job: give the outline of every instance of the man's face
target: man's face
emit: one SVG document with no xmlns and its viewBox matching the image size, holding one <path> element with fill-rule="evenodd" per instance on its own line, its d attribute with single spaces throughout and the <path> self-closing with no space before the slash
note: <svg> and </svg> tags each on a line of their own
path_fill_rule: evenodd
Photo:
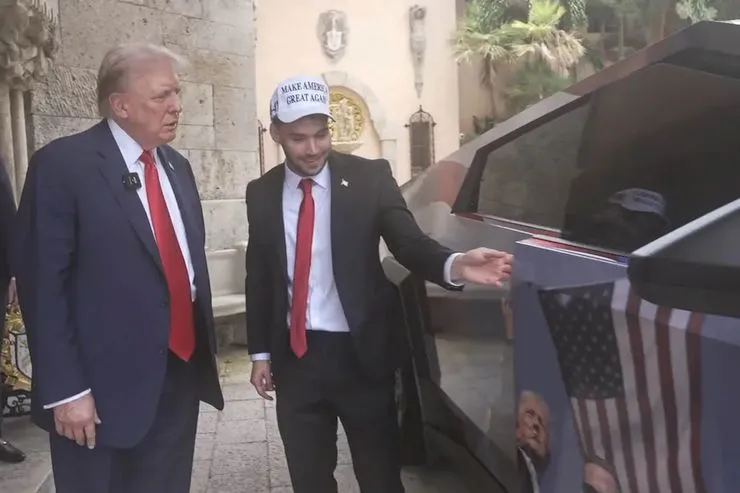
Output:
<svg viewBox="0 0 740 493">
<path fill-rule="evenodd" d="M 313 176 L 320 172 L 326 162 L 328 155 L 331 150 L 331 133 L 328 126 L 328 117 L 321 115 L 303 117 L 292 123 L 273 124 L 270 129 L 273 140 L 282 146 L 288 163 L 295 172 L 303 176 Z"/>
<path fill-rule="evenodd" d="M 549 436 L 548 423 L 549 415 L 547 406 L 541 398 L 532 394 L 526 394 L 521 399 L 519 404 L 516 433 L 517 441 L 519 445 L 529 454 L 541 459 L 547 457 L 549 446 Z"/>
<path fill-rule="evenodd" d="M 111 95 L 111 106 L 121 125 L 145 150 L 171 142 L 176 136 L 181 110 L 179 79 L 171 64 L 160 62 L 158 63 L 150 62 L 134 68 L 128 77 L 123 92 Z"/>
</svg>

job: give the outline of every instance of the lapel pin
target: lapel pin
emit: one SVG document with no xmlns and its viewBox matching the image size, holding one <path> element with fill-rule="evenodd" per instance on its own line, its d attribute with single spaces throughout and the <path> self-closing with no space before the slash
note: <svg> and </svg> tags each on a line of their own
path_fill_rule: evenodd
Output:
<svg viewBox="0 0 740 493">
<path fill-rule="evenodd" d="M 342 179 L 340 184 L 344 187 L 348 187 L 349 185 L 348 181 L 347 181 L 344 179 Z"/>
<path fill-rule="evenodd" d="M 172 162 L 167 161 L 168 166 L 170 170 L 174 172 L 174 166 L 170 163 Z"/>
</svg>

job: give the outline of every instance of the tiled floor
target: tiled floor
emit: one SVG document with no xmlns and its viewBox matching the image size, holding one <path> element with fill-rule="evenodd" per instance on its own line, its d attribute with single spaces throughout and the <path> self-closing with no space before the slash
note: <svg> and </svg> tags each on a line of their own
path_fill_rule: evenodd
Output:
<svg viewBox="0 0 740 493">
<path fill-rule="evenodd" d="M 292 492 L 281 442 L 277 427 L 274 405 L 259 398 L 248 383 L 250 364 L 244 352 L 234 351 L 223 358 L 223 380 L 227 403 L 225 410 L 220 413 L 206 407 L 202 409 L 196 453 L 192 493 L 208 493 L 255 492 L 288 493 Z M 408 493 L 466 493 L 459 479 L 451 471 L 431 471 L 423 469 L 404 470 L 404 481 Z M 340 493 L 352 493 L 359 492 L 354 476 L 348 447 L 345 436 L 340 432 L 338 465 L 336 475 Z"/>
<path fill-rule="evenodd" d="M 192 493 L 292 493 L 280 438 L 277 428 L 274 406 L 258 397 L 248 382 L 250 364 L 245 350 L 233 350 L 221 356 L 224 388 L 227 404 L 223 413 L 204 406 L 201 413 L 195 459 Z M 50 466 L 46 436 L 26 419 L 7 420 L 4 426 L 5 436 L 28 453 L 28 461 L 19 465 L 0 464 L 0 493 L 53 493 L 53 487 L 49 483 Z M 459 479 L 450 471 L 415 469 L 404 471 L 404 480 L 408 493 L 467 493 Z M 339 463 L 336 474 L 340 493 L 359 493 L 353 473 L 346 439 L 340 435 L 339 448 Z"/>
</svg>

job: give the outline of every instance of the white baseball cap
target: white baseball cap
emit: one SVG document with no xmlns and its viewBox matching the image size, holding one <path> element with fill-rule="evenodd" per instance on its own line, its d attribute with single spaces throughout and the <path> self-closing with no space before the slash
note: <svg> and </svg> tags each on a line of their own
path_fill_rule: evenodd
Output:
<svg viewBox="0 0 740 493">
<path fill-rule="evenodd" d="M 628 210 L 639 212 L 652 213 L 665 218 L 666 203 L 664 197 L 660 194 L 656 192 L 644 189 L 636 188 L 621 190 L 608 199 L 610 203 L 617 204 Z"/>
<path fill-rule="evenodd" d="M 329 103 L 329 88 L 322 78 L 310 76 L 299 76 L 285 80 L 278 85 L 273 94 L 270 104 L 270 118 L 285 123 L 291 123 L 308 115 L 324 115 L 332 118 Z"/>
</svg>

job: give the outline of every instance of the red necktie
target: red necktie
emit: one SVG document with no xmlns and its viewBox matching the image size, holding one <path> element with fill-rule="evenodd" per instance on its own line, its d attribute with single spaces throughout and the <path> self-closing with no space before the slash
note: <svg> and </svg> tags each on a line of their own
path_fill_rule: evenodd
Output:
<svg viewBox="0 0 740 493">
<path fill-rule="evenodd" d="M 306 330 L 306 325 L 311 257 L 315 215 L 315 208 L 312 193 L 313 179 L 304 179 L 299 183 L 304 195 L 300 209 L 297 228 L 295 262 L 293 280 L 290 332 L 291 347 L 298 358 L 303 357 L 307 351 Z"/>
<path fill-rule="evenodd" d="M 183 255 L 181 251 L 159 180 L 158 173 L 151 150 L 144 151 L 140 159 L 145 165 L 145 180 L 146 192 L 155 236 L 163 266 L 170 299 L 170 350 L 184 361 L 190 360 L 195 348 L 195 333 L 194 318 L 191 294 L 191 284 Z"/>
</svg>

